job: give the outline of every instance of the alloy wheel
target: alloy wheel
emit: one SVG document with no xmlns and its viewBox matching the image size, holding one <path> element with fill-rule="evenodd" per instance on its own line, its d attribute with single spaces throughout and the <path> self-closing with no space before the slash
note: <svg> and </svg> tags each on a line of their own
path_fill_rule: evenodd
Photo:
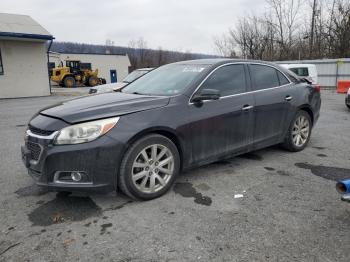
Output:
<svg viewBox="0 0 350 262">
<path fill-rule="evenodd" d="M 135 159 L 132 166 L 132 181 L 138 190 L 144 193 L 153 193 L 158 191 L 162 189 L 167 185 L 171 178 L 174 173 L 174 157 L 170 149 L 163 145 L 159 144 L 153 144 L 142 149 Z"/>
<path fill-rule="evenodd" d="M 301 115 L 296 120 L 293 127 L 292 133 L 292 137 L 294 145 L 298 147 L 302 147 L 307 141 L 310 133 L 310 124 L 308 120 L 305 116 Z"/>
</svg>

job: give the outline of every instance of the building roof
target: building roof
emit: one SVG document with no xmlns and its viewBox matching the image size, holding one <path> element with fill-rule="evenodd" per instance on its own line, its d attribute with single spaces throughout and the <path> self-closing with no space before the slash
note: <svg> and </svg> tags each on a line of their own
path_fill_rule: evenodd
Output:
<svg viewBox="0 0 350 262">
<path fill-rule="evenodd" d="M 0 38 L 7 38 L 26 39 L 47 40 L 51 40 L 55 38 L 43 27 L 29 16 L 25 15 L 11 14 L 4 13 L 0 13 Z"/>
</svg>

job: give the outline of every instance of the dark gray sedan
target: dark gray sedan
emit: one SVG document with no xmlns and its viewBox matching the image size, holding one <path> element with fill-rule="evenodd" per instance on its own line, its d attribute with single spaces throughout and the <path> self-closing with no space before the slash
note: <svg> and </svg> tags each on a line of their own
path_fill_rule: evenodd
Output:
<svg viewBox="0 0 350 262">
<path fill-rule="evenodd" d="M 96 95 L 71 100 L 44 109 L 33 117 L 29 123 L 22 152 L 23 160 L 29 172 L 39 185 L 55 190 L 116 190 L 118 186 L 123 192 L 133 198 L 148 200 L 161 196 L 170 188 L 177 175 L 184 170 L 276 144 L 281 144 L 290 151 L 299 151 L 305 148 L 309 141 L 312 129 L 319 116 L 321 102 L 319 89 L 302 81 L 293 73 L 274 64 L 260 61 L 214 59 L 181 62 L 162 66 L 123 88 L 120 92 Z"/>
</svg>

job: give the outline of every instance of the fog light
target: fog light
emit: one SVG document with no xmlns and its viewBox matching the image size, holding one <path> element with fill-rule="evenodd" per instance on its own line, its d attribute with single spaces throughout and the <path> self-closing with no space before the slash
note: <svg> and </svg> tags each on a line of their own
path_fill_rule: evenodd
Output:
<svg viewBox="0 0 350 262">
<path fill-rule="evenodd" d="M 78 182 L 81 181 L 82 177 L 82 174 L 79 172 L 72 172 L 71 174 L 71 178 L 74 182 Z"/>
</svg>

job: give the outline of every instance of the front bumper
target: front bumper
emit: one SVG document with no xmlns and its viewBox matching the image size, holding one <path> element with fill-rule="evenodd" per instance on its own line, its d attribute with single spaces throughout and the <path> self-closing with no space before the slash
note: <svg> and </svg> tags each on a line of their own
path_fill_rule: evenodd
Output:
<svg viewBox="0 0 350 262">
<path fill-rule="evenodd" d="M 109 191 L 116 190 L 117 180 L 117 174 L 119 170 L 119 165 L 124 148 L 124 144 L 106 135 L 99 138 L 94 141 L 87 143 L 72 145 L 53 145 L 51 140 L 34 137 L 30 135 L 26 137 L 25 145 L 21 149 L 23 162 L 27 168 L 28 172 L 39 186 L 43 186 L 55 191 L 65 190 L 66 191 Z M 61 172 L 84 172 L 88 177 L 88 181 L 80 182 L 71 181 L 67 182 L 57 181 L 55 175 Z M 39 152 L 33 152 L 33 145 L 37 148 Z"/>
</svg>

